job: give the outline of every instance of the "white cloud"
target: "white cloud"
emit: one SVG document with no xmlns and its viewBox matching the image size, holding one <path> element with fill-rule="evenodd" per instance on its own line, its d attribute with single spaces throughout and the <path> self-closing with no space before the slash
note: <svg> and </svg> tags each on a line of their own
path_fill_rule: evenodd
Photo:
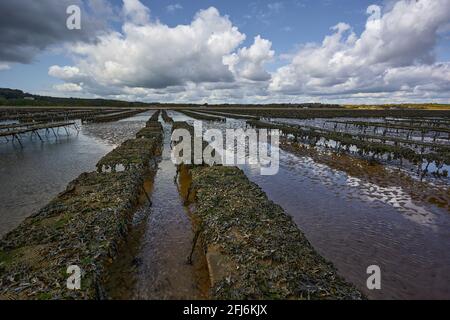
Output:
<svg viewBox="0 0 450 320">
<path fill-rule="evenodd" d="M 82 76 L 80 71 L 79 68 L 75 67 L 68 66 L 62 67 L 56 65 L 49 67 L 49 72 L 47 73 L 51 76 L 64 80 L 73 80 Z"/>
<path fill-rule="evenodd" d="M 123 0 L 124 5 L 123 6 L 123 12 L 126 18 L 132 23 L 140 25 L 141 24 L 145 24 L 149 22 L 150 18 L 150 10 L 145 6 L 138 0 Z"/>
<path fill-rule="evenodd" d="M 171 13 L 175 12 L 175 11 L 183 9 L 182 5 L 178 3 L 174 4 L 171 4 L 166 7 L 166 10 Z"/>
<path fill-rule="evenodd" d="M 73 66 L 51 66 L 48 74 L 64 81 L 67 86 L 57 85 L 54 90 L 80 93 L 86 95 L 120 99 L 171 102 L 299 102 L 320 100 L 324 102 L 396 102 L 417 100 L 450 101 L 450 62 L 435 62 L 434 51 L 439 38 L 449 31 L 450 13 L 450 0 L 399 0 L 386 7 L 370 6 L 367 11 L 369 15 L 364 31 L 358 36 L 347 23 L 340 23 L 333 27 L 331 33 L 319 44 L 305 44 L 294 54 L 277 54 L 277 60 L 286 64 L 270 74 L 265 66 L 276 58 L 270 41 L 257 36 L 249 47 L 240 47 L 246 36 L 214 7 L 198 12 L 190 24 L 171 26 L 153 20 L 148 9 L 137 0 L 124 0 L 122 11 L 123 24 L 121 31 L 113 31 L 100 35 L 96 43 L 76 43 L 69 47 L 70 53 L 74 58 Z"/>
<path fill-rule="evenodd" d="M 272 45 L 270 41 L 263 39 L 259 35 L 254 39 L 254 43 L 251 47 L 239 49 L 238 52 L 224 58 L 224 61 L 237 76 L 247 80 L 260 81 L 264 81 L 269 80 L 271 76 L 264 68 L 264 64 L 272 59 L 274 55 L 274 51 L 270 49 Z"/>
<path fill-rule="evenodd" d="M 190 82 L 196 83 L 207 82 L 221 82 L 234 81 L 233 74 L 223 62 L 223 57 L 232 53 L 245 38 L 226 16 L 221 16 L 215 8 L 199 11 L 190 25 L 179 25 L 173 28 L 158 22 L 148 22 L 142 25 L 143 18 L 133 16 L 134 9 L 139 7 L 135 1 L 125 1 L 124 11 L 133 17 L 127 20 L 122 27 L 122 32 L 113 32 L 100 36 L 96 44 L 82 43 L 73 44 L 71 51 L 77 58 L 77 65 L 72 67 L 52 66 L 48 74 L 67 81 L 80 80 L 80 75 L 84 81 L 101 86 L 130 87 L 139 87 L 151 89 L 158 89 L 173 86 L 183 86 Z"/>
<path fill-rule="evenodd" d="M 418 1 L 400 0 L 395 3 L 389 11 L 382 13 L 380 7 L 372 6 L 368 8 L 369 17 L 363 33 L 358 37 L 348 24 L 340 23 L 332 28 L 333 33 L 325 38 L 321 45 L 307 45 L 302 47 L 287 66 L 282 67 L 273 75 L 270 87 L 272 91 L 289 94 L 335 95 L 346 94 L 350 97 L 357 93 L 397 92 L 404 95 L 417 94 L 423 90 L 447 90 L 449 83 L 449 63 L 435 63 L 434 51 L 439 35 L 439 30 L 450 22 L 450 0 L 422 0 Z M 433 82 L 432 88 L 427 84 Z"/>
<path fill-rule="evenodd" d="M 80 84 L 72 83 L 64 83 L 62 84 L 54 85 L 54 89 L 61 92 L 79 92 L 83 90 L 82 86 L 78 85 Z"/>
</svg>

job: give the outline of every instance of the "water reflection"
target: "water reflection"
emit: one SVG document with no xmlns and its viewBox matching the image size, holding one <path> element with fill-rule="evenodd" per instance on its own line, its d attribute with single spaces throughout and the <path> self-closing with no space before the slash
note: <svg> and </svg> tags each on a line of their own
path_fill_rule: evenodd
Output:
<svg viewBox="0 0 450 320">
<path fill-rule="evenodd" d="M 99 159 L 123 141 L 133 137 L 138 130 L 143 127 L 150 116 L 155 111 L 150 111 L 121 121 L 86 125 L 81 126 L 81 121 L 76 121 L 81 128 L 80 133 L 70 128 L 68 136 L 64 130 L 60 130 L 60 134 L 56 137 L 52 134 L 46 135 L 43 143 L 36 137 L 26 136 L 22 138 L 23 149 L 20 145 L 4 142 L 0 143 L 0 204 L 0 237 L 16 227 L 27 217 L 45 205 L 60 192 L 64 190 L 67 184 L 83 172 L 95 170 L 95 166 Z"/>
<path fill-rule="evenodd" d="M 297 157 L 282 151 L 280 158 L 281 167 L 277 176 L 261 176 L 255 168 L 243 167 L 246 174 L 265 191 L 270 199 L 279 204 L 288 212 L 316 249 L 325 257 L 334 263 L 340 273 L 366 293 L 371 298 L 389 299 L 450 298 L 450 217 L 446 211 L 426 204 L 417 205 L 400 189 L 394 190 L 358 181 L 344 173 L 316 163 L 310 159 Z M 365 284 L 367 278 L 366 269 L 371 264 L 379 265 L 382 270 L 382 291 L 367 291 Z"/>
<path fill-rule="evenodd" d="M 293 219 L 319 253 L 335 264 L 340 274 L 363 290 L 370 298 L 437 299 L 450 299 L 450 216 L 447 210 L 413 197 L 401 187 L 383 186 L 332 168 L 307 157 L 300 157 L 281 150 L 279 174 L 272 176 L 261 176 L 259 167 L 246 165 L 242 167 L 248 177 L 263 189 L 271 200 L 282 206 Z M 0 145 L 0 198 L 2 205 L 0 209 L 0 235 L 13 228 L 29 214 L 46 203 L 81 172 L 93 170 L 96 162 L 117 143 L 135 133 L 149 117 L 142 119 L 130 119 L 101 126 L 86 126 L 78 136 L 74 135 L 43 143 L 27 140 L 24 150 L 15 149 L 10 145 Z M 166 138 L 163 158 L 154 181 L 152 196 L 153 206 L 144 208 L 136 214 L 137 224 L 144 226 L 137 238 L 130 241 L 136 244 L 132 265 L 137 280 L 128 290 L 129 298 L 201 298 L 206 296 L 202 284 L 207 282 L 201 269 L 204 264 L 190 266 L 185 263 L 193 236 L 192 222 L 187 215 L 175 183 L 176 169 L 170 160 L 168 141 L 170 130 L 166 125 Z M 366 268 L 372 264 L 380 265 L 382 272 L 382 291 L 368 291 L 366 287 Z M 226 123 L 204 122 L 204 128 L 238 128 L 246 125 L 242 120 L 227 119 Z M 195 120 L 176 112 L 168 112 L 175 121 L 191 121 Z M 124 284 L 118 280 L 117 285 Z"/>
<path fill-rule="evenodd" d="M 198 247 L 195 253 L 192 266 L 187 263 L 193 240 L 193 225 L 188 210 L 184 205 L 184 200 L 177 187 L 177 169 L 171 160 L 170 149 L 171 126 L 164 124 L 165 138 L 163 153 L 154 181 L 150 204 L 138 211 L 138 215 L 143 223 L 135 225 L 121 255 L 117 258 L 117 262 L 110 270 L 111 275 L 108 284 L 108 293 L 111 299 L 203 299 L 208 297 L 209 281 L 205 259 Z"/>
<path fill-rule="evenodd" d="M 61 135 L 57 140 L 50 135 L 44 143 L 37 140 L 23 139 L 24 148 L 15 148 L 10 144 L 0 144 L 0 204 L 0 236 L 16 227 L 21 221 L 47 203 L 60 192 L 64 190 L 67 184 L 82 172 L 94 170 L 96 162 L 105 154 L 111 150 L 112 146 L 98 141 L 82 133 L 77 135 L 72 132 L 70 136 Z"/>
<path fill-rule="evenodd" d="M 334 263 L 341 275 L 365 292 L 369 298 L 390 299 L 450 299 L 450 216 L 447 210 L 412 196 L 400 187 L 382 186 L 350 175 L 340 170 L 333 169 L 308 157 L 299 157 L 281 150 L 280 159 L 280 172 L 274 176 L 261 176 L 259 167 L 247 165 L 241 166 L 248 177 L 265 191 L 270 199 L 284 208 L 291 216 L 319 253 Z M 369 291 L 366 287 L 366 268 L 373 264 L 380 265 L 382 272 L 382 291 Z M 203 127 L 223 129 L 244 126 L 243 121 L 228 119 L 226 123 L 210 122 L 203 122 Z"/>
</svg>

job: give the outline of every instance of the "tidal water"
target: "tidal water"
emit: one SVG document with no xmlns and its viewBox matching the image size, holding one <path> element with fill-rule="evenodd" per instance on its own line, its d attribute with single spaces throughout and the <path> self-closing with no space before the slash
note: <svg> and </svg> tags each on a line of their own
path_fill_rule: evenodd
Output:
<svg viewBox="0 0 450 320">
<path fill-rule="evenodd" d="M 450 214 L 447 210 L 413 197 L 400 187 L 384 187 L 335 169 L 306 157 L 301 157 L 281 150 L 279 173 L 272 176 L 262 176 L 258 166 L 245 165 L 241 167 L 249 178 L 263 189 L 269 198 L 281 206 L 290 215 L 318 252 L 335 265 L 340 275 L 354 284 L 370 298 L 391 299 L 450 299 Z M 96 162 L 117 144 L 134 134 L 148 119 L 150 114 L 113 123 L 84 126 L 78 135 L 73 130 L 70 136 L 61 135 L 58 140 L 40 141 L 25 141 L 23 150 L 5 143 L 0 144 L 0 235 L 15 227 L 27 216 L 45 204 L 83 171 L 93 170 Z M 115 283 L 126 291 L 116 291 L 116 297 L 165 299 L 170 298 L 205 298 L 204 285 L 206 280 L 200 264 L 192 266 L 186 264 L 194 233 L 194 226 L 180 196 L 176 181 L 176 169 L 170 160 L 169 127 L 165 126 L 166 136 L 163 156 L 150 191 L 152 205 L 141 208 L 143 218 L 130 262 L 123 270 L 130 267 L 134 280 L 126 286 L 130 274 L 125 272 L 123 281 Z M 367 268 L 370 264 L 381 267 L 381 290 L 368 290 L 366 286 Z M 245 124 L 239 120 L 227 119 L 226 123 L 204 122 L 204 128 L 238 128 Z M 177 121 L 192 121 L 193 119 L 176 112 L 168 112 Z"/>
<path fill-rule="evenodd" d="M 384 187 L 350 175 L 345 172 L 333 169 L 308 157 L 302 157 L 280 150 L 280 169 L 276 175 L 268 176 L 261 175 L 260 167 L 247 165 L 240 166 L 248 177 L 262 188 L 270 199 L 281 206 L 291 216 L 317 251 L 336 266 L 340 275 L 354 284 L 370 298 L 381 299 L 450 299 L 450 212 L 412 196 L 400 187 Z M 369 276 L 366 272 L 369 265 L 377 265 L 381 268 L 382 284 L 381 290 L 367 290 L 366 281 Z M 213 128 L 237 128 L 245 125 L 242 121 L 228 118 L 226 123 L 203 122 L 204 129 Z M 180 121 L 192 121 L 193 119 L 179 116 Z"/>
<path fill-rule="evenodd" d="M 154 299 L 158 300 L 171 299 L 204 299 L 208 297 L 209 280 L 205 259 L 197 246 L 193 256 L 192 263 L 188 263 L 188 258 L 193 247 L 195 224 L 184 201 L 180 187 L 187 181 L 182 181 L 185 177 L 177 174 L 177 168 L 171 160 L 171 147 L 170 143 L 171 125 L 164 124 L 165 135 L 163 152 L 153 181 L 153 185 L 149 194 L 152 202 L 142 206 L 135 215 L 135 220 L 129 236 L 122 249 L 116 261 L 110 269 L 109 280 L 107 284 L 108 298 L 113 299 L 136 299 L 143 300 Z"/>
<path fill-rule="evenodd" d="M 153 112 L 149 111 L 120 121 L 105 123 L 81 125 L 78 120 L 78 125 L 81 130 L 77 132 L 74 128 L 69 128 L 69 136 L 63 129 L 59 130 L 57 138 L 52 134 L 42 133 L 43 142 L 36 137 L 23 136 L 22 140 L 23 148 L 16 141 L 14 144 L 5 140 L 0 141 L 0 237 L 15 228 L 26 218 L 44 206 L 58 194 L 64 190 L 69 182 L 78 177 L 81 173 L 95 170 L 96 163 L 106 154 L 123 141 L 133 137 L 138 130 L 143 127 Z"/>
<path fill-rule="evenodd" d="M 279 173 L 274 176 L 261 176 L 259 168 L 247 166 L 243 168 L 248 177 L 262 188 L 271 200 L 280 205 L 291 215 L 296 223 L 317 251 L 336 266 L 340 274 L 353 283 L 370 298 L 383 299 L 450 299 L 450 212 L 426 203 L 417 202 L 400 188 L 386 188 L 369 183 L 315 162 L 311 158 L 300 157 L 281 151 Z M 371 265 L 378 265 L 381 269 L 381 290 L 368 290 L 366 284 L 368 276 L 367 267 Z"/>
</svg>

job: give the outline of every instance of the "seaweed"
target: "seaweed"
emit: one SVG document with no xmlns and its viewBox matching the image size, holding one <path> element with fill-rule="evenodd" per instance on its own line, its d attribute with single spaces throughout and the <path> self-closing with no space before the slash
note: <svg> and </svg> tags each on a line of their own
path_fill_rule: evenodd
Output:
<svg viewBox="0 0 450 320">
<path fill-rule="evenodd" d="M 83 121 L 86 122 L 108 122 L 115 121 L 126 118 L 136 115 L 140 113 L 146 112 L 146 110 L 127 110 L 129 111 L 125 111 L 109 114 L 102 114 L 89 117 L 83 117 Z"/>
<path fill-rule="evenodd" d="M 0 299 L 98 299 L 104 297 L 103 277 L 106 266 L 114 259 L 120 242 L 128 232 L 128 227 L 131 222 L 133 212 L 138 205 L 143 188 L 145 176 L 155 168 L 149 164 L 160 156 L 162 145 L 162 127 L 152 119 L 136 139 L 128 140 L 100 160 L 97 165 L 98 172 L 83 173 L 68 185 L 66 189 L 42 209 L 29 217 L 0 240 Z M 65 272 L 70 265 L 77 265 L 83 270 L 81 290 L 71 291 L 66 288 L 66 281 L 69 275 Z M 119 164 L 125 166 L 122 172 L 115 172 L 115 168 Z M 105 172 L 104 168 L 110 168 L 111 172 Z"/>
<path fill-rule="evenodd" d="M 162 118 L 164 122 L 168 123 L 172 123 L 175 121 L 167 114 L 166 110 L 162 110 Z"/>
<path fill-rule="evenodd" d="M 226 118 L 217 116 L 207 115 L 202 113 L 187 111 L 189 110 L 179 110 L 177 111 L 195 119 L 210 121 L 215 121 L 222 122 L 226 121 Z"/>
<path fill-rule="evenodd" d="M 344 117 L 349 118 L 381 118 L 385 117 L 406 118 L 413 118 L 436 117 L 448 119 L 450 116 L 450 110 L 429 110 L 407 109 L 384 110 L 358 109 L 334 108 L 308 108 L 304 109 L 300 108 L 258 108 L 242 106 L 243 107 L 225 108 L 214 108 L 214 111 L 224 112 L 228 112 L 232 111 L 233 114 L 256 116 L 264 118 L 291 118 L 302 119 L 325 118 L 340 118 Z"/>
<path fill-rule="evenodd" d="M 323 138 L 329 141 L 339 142 L 333 147 L 339 151 L 349 151 L 351 147 L 356 147 L 359 154 L 369 156 L 374 160 L 387 154 L 389 158 L 401 161 L 405 159 L 415 164 L 421 164 L 425 161 L 429 163 L 436 162 L 437 164 L 450 163 L 450 147 L 446 145 L 424 142 L 384 136 L 378 136 L 346 133 L 323 129 L 310 126 L 296 126 L 290 125 L 269 123 L 255 120 L 246 121 L 251 126 L 259 128 L 277 129 L 281 131 L 286 135 L 291 134 L 295 137 L 295 141 L 301 140 L 309 144 L 315 145 Z M 433 152 L 418 152 L 410 147 L 428 147 Z M 386 141 L 390 141 L 394 144 L 387 144 Z M 379 140 L 379 143 L 373 140 Z M 409 147 L 401 145 L 409 145 Z"/>
<path fill-rule="evenodd" d="M 202 241 L 205 249 L 212 281 L 212 297 L 216 299 L 364 299 L 362 294 L 338 275 L 334 267 L 317 253 L 289 216 L 277 205 L 270 201 L 262 190 L 255 184 L 249 181 L 243 172 L 235 167 L 197 167 L 191 168 L 192 182 L 190 193 L 195 195 L 195 208 L 194 215 L 199 218 Z"/>
</svg>

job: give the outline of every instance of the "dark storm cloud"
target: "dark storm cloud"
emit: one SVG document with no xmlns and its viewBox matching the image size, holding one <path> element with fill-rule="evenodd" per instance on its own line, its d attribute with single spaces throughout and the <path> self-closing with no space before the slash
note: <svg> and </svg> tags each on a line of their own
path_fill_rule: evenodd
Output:
<svg viewBox="0 0 450 320">
<path fill-rule="evenodd" d="M 107 3 L 102 0 L 91 0 L 87 1 L 77 0 L 0 0 L 0 62 L 7 62 L 30 63 L 35 55 L 41 51 L 53 45 L 69 42 L 78 41 L 93 41 L 98 33 L 106 28 L 106 21 L 93 15 L 91 9 L 96 7 L 92 4 Z M 68 30 L 66 26 L 66 21 L 68 17 L 66 10 L 69 5 L 79 5 L 82 11 L 81 22 L 81 30 Z"/>
</svg>

